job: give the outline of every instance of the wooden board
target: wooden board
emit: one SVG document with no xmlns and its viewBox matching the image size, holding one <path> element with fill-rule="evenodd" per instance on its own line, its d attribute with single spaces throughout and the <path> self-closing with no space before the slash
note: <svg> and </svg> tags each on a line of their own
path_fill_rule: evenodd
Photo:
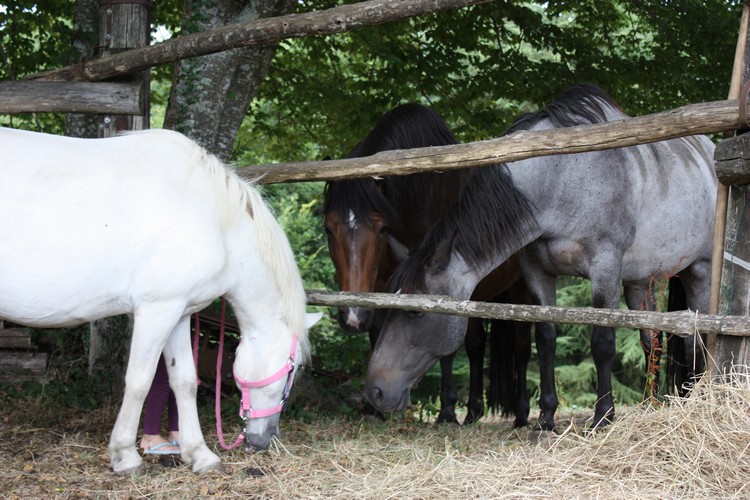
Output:
<svg viewBox="0 0 750 500">
<path fill-rule="evenodd" d="M 747 197 L 750 192 L 747 186 L 732 186 L 729 191 L 729 195 L 724 244 L 723 266 L 719 302 L 719 315 L 730 315 L 747 316 L 750 312 L 750 233 L 747 229 L 750 219 L 750 201 Z M 750 365 L 750 338 L 719 335 L 717 339 L 715 359 L 717 369 L 722 373 L 737 365 Z"/>
<path fill-rule="evenodd" d="M 725 185 L 742 185 L 750 183 L 750 134 L 744 134 L 736 137 L 725 139 L 716 146 L 714 157 L 716 162 L 715 167 L 718 179 Z"/>
<path fill-rule="evenodd" d="M 47 354 L 43 353 L 0 351 L 0 381 L 9 382 L 20 380 L 39 379 L 43 378 L 46 374 Z"/>
<path fill-rule="evenodd" d="M 0 349 L 20 349 L 27 350 L 31 348 L 31 336 L 30 331 L 26 328 L 22 328 L 0 328 Z"/>
</svg>

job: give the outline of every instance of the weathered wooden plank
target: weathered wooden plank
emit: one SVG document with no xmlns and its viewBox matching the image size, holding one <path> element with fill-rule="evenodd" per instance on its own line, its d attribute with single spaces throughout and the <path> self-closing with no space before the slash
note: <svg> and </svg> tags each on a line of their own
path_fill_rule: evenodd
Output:
<svg viewBox="0 0 750 500">
<path fill-rule="evenodd" d="M 0 330 L 0 349 L 31 349 L 31 335 L 29 329 L 25 328 L 4 328 Z"/>
<path fill-rule="evenodd" d="M 542 321 L 555 323 L 596 325 L 600 326 L 658 330 L 684 336 L 692 335 L 697 332 L 706 333 L 720 333 L 727 336 L 750 337 L 750 317 L 740 316 L 711 316 L 688 311 L 680 311 L 663 313 L 646 311 L 601 309 L 589 307 L 566 308 L 564 307 L 490 303 L 465 300 L 458 301 L 446 296 L 406 294 L 335 292 L 316 290 L 307 290 L 307 300 L 309 304 L 328 306 L 349 305 L 367 307 L 424 311 L 429 313 L 448 314 L 463 316 L 530 322 Z"/>
<path fill-rule="evenodd" d="M 718 311 L 720 315 L 740 315 L 747 316 L 750 312 L 750 232 L 746 229 L 750 221 L 750 204 L 747 197 L 750 192 L 747 186 L 730 186 L 724 241 L 724 255 Z M 721 374 L 736 364 L 748 365 L 750 361 L 750 337 L 736 337 L 720 336 L 717 340 L 714 357 L 715 365 Z"/>
<path fill-rule="evenodd" d="M 120 53 L 132 49 L 148 46 L 150 42 L 150 2 L 129 2 L 109 1 L 101 1 L 100 15 L 99 44 L 102 48 L 100 57 L 106 58 L 115 53 Z M 89 376 L 95 379 L 106 372 L 124 373 L 127 365 L 129 347 L 133 329 L 132 317 L 120 316 L 96 320 L 90 324 L 89 359 Z M 100 138 L 112 137 L 123 131 L 148 129 L 150 124 L 149 115 L 150 111 L 149 92 L 145 92 L 143 114 L 137 115 L 99 114 L 98 119 L 99 127 L 98 134 Z M 128 70 L 120 72 L 119 81 L 126 80 L 143 84 L 145 89 L 150 89 L 150 69 L 143 68 L 139 71 Z M 124 390 L 124 377 L 114 376 L 113 392 L 118 393 Z M 117 335 L 108 334 L 116 331 Z"/>
<path fill-rule="evenodd" d="M 717 176 L 720 182 L 725 185 L 738 185 L 750 184 L 750 134 L 744 134 L 739 136 L 725 139 L 717 145 L 714 155 Z"/>
<path fill-rule="evenodd" d="M 678 137 L 739 129 L 738 100 L 729 100 L 688 105 L 667 111 L 600 124 L 536 131 L 523 131 L 491 140 L 446 146 L 388 151 L 365 157 L 339 160 L 286 163 L 239 167 L 237 171 L 242 177 L 264 183 L 332 180 L 360 177 L 410 174 L 426 171 L 444 171 L 463 168 L 484 166 L 527 159 L 533 157 L 576 153 L 595 150 L 603 150 L 654 142 Z"/>
<path fill-rule="evenodd" d="M 126 52 L 131 49 L 135 49 L 148 46 L 150 42 L 150 5 L 143 3 L 128 3 L 114 2 L 103 6 L 100 12 L 99 46 L 102 47 L 100 59 L 94 60 L 94 62 L 112 55 Z M 134 114 L 99 113 L 99 137 L 111 137 L 124 130 L 140 130 L 149 128 L 149 92 L 144 92 L 141 112 Z M 137 71 L 133 71 L 126 75 L 121 72 L 118 81 L 127 81 L 141 85 L 146 89 L 150 89 L 150 71 L 147 67 Z"/>
<path fill-rule="evenodd" d="M 750 310 L 747 303 L 734 302 L 734 294 L 727 295 L 726 290 L 733 290 L 735 273 L 739 270 L 736 264 L 750 260 L 750 254 L 744 245 L 738 246 L 737 231 L 747 232 L 747 219 L 741 224 L 742 216 L 744 211 L 746 196 L 741 193 L 742 189 L 732 188 L 734 194 L 730 196 L 730 187 L 726 184 L 719 182 L 714 223 L 709 314 L 734 314 L 747 316 Z M 741 105 L 746 101 L 748 91 L 745 87 L 750 78 L 750 2 L 744 3 L 733 64 L 733 69 L 728 98 L 738 99 Z M 735 363 L 750 364 L 750 358 L 747 352 L 742 352 L 743 346 L 747 347 L 746 339 L 731 339 L 725 336 L 710 334 L 707 337 L 708 360 L 707 369 L 710 373 L 721 373 Z M 743 116 L 741 129 L 747 128 L 747 109 L 741 109 L 739 114 Z M 725 134 L 724 139 L 730 138 Z"/>
<path fill-rule="evenodd" d="M 42 353 L 0 351 L 0 381 L 7 381 L 36 379 L 44 377 L 46 370 L 47 353 Z"/>
<path fill-rule="evenodd" d="M 11 81 L 0 82 L 0 114 L 11 114 L 35 112 L 92 113 L 134 115 L 142 114 L 144 102 L 144 90 L 141 82 L 126 83 L 96 82 Z"/>
</svg>

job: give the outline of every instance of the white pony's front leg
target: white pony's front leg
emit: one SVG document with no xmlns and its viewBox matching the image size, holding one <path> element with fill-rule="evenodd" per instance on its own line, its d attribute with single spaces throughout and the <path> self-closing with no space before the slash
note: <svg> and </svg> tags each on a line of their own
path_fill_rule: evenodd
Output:
<svg viewBox="0 0 750 500">
<path fill-rule="evenodd" d="M 142 407 L 152 383 L 158 361 L 168 334 L 172 331 L 177 320 L 174 314 L 157 307 L 142 306 L 136 311 L 128 365 L 125 378 L 125 390 L 121 408 L 111 434 L 109 449 L 113 471 L 118 474 L 133 474 L 142 464 L 142 459 L 136 448 L 136 441 Z"/>
<path fill-rule="evenodd" d="M 212 470 L 222 470 L 221 459 L 207 447 L 201 430 L 198 416 L 196 396 L 198 381 L 190 344 L 189 325 L 189 315 L 180 321 L 165 345 L 164 352 L 171 388 L 175 395 L 179 416 L 180 446 L 182 460 L 187 463 L 192 464 L 194 472 L 206 472 Z"/>
</svg>

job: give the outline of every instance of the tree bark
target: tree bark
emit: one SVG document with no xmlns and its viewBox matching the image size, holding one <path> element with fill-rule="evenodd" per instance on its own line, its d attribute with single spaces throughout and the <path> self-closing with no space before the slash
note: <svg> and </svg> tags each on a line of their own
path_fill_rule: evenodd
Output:
<svg viewBox="0 0 750 500">
<path fill-rule="evenodd" d="M 73 44 L 78 51 L 80 60 L 89 60 L 95 56 L 96 46 L 98 39 L 99 18 L 98 13 L 98 0 L 75 0 L 74 7 L 73 27 L 75 32 Z M 98 124 L 96 115 L 84 113 L 72 113 L 65 116 L 65 135 L 72 137 L 95 138 L 98 134 Z"/>
<path fill-rule="evenodd" d="M 226 51 L 198 58 L 181 61 L 175 65 L 173 80 L 164 127 L 182 132 L 225 161 L 229 160 L 233 151 L 235 138 L 245 114 L 265 75 L 274 53 L 275 45 L 266 44 Z M 228 0 L 188 0 L 183 29 L 184 33 L 217 29 L 231 23 L 249 23 L 264 17 L 281 15 L 291 10 L 294 4 L 293 0 L 270 0 L 251 2 L 235 2 Z"/>
</svg>

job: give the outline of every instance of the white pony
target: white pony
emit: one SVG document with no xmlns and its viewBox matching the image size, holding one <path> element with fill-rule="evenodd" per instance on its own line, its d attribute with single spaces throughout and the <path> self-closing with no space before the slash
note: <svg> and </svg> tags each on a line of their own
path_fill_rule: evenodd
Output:
<svg viewBox="0 0 750 500">
<path fill-rule="evenodd" d="M 178 404 L 182 459 L 198 472 L 222 467 L 219 457 L 207 448 L 199 424 L 196 403 L 197 378 L 190 346 L 189 317 L 223 295 L 235 311 L 243 335 L 235 356 L 234 373 L 243 394 L 242 413 L 246 420 L 245 449 L 267 449 L 272 435 L 278 435 L 279 411 L 291 385 L 295 368 L 309 357 L 308 329 L 314 321 L 306 313 L 304 288 L 287 239 L 258 192 L 206 151 L 179 133 L 163 130 L 151 130 L 105 139 L 79 139 L 0 128 L 0 235 L 0 318 L 35 327 L 64 327 L 127 312 L 135 317 L 123 402 L 110 439 L 111 466 L 116 473 L 131 473 L 143 463 L 135 445 L 142 406 L 163 350 L 171 384 Z"/>
</svg>

